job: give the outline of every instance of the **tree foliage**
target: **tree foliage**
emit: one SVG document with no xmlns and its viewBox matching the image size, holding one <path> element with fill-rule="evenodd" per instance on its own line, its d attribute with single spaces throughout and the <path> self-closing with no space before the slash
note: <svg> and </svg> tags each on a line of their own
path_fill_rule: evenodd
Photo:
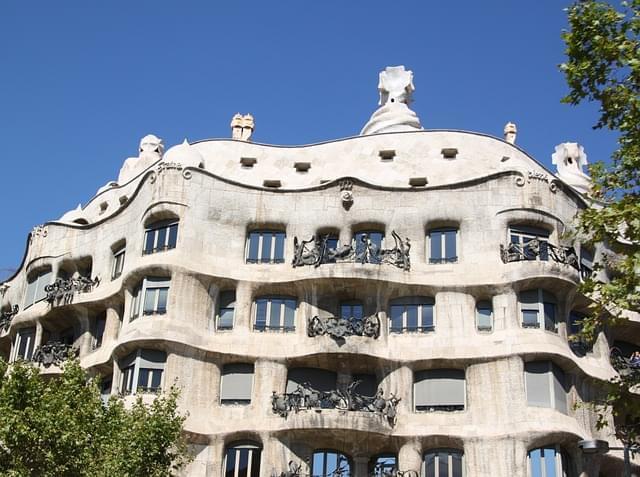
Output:
<svg viewBox="0 0 640 477">
<path fill-rule="evenodd" d="M 37 367 L 29 363 L 19 362 L 9 365 L 0 360 L 0 474 L 10 476 L 74 477 L 85 476 L 170 476 L 186 464 L 189 458 L 182 432 L 184 417 L 179 414 L 177 408 L 178 391 L 172 388 L 168 394 L 159 396 L 148 406 L 139 398 L 127 409 L 121 399 L 112 397 L 107 406 L 102 403 L 97 379 L 90 378 L 76 360 L 67 361 L 60 376 L 52 378 L 42 378 Z"/>
<path fill-rule="evenodd" d="M 582 287 L 582 291 L 594 300 L 591 316 L 584 320 L 584 334 L 592 340 L 602 327 L 618 325 L 629 318 L 628 312 L 640 311 L 640 138 L 640 0 L 632 0 L 614 5 L 601 1 L 586 0 L 574 2 L 568 10 L 569 31 L 563 33 L 566 49 L 567 60 L 561 67 L 569 87 L 569 93 L 562 101 L 575 105 L 587 100 L 599 104 L 600 116 L 594 128 L 605 128 L 618 132 L 618 147 L 612 154 L 610 164 L 596 163 L 590 169 L 594 182 L 593 195 L 595 199 L 593 206 L 581 212 L 578 221 L 578 233 L 593 242 L 605 244 L 612 253 L 604 257 L 598 267 L 607 269 L 609 280 L 589 279 Z M 640 375 L 639 371 L 610 381 L 606 386 L 606 398 L 601 401 L 604 409 L 612 411 L 618 423 L 617 434 L 627 442 L 637 440 L 640 435 L 640 407 L 633 391 L 637 388 Z M 600 425 L 606 421 L 605 416 L 600 414 Z"/>
</svg>

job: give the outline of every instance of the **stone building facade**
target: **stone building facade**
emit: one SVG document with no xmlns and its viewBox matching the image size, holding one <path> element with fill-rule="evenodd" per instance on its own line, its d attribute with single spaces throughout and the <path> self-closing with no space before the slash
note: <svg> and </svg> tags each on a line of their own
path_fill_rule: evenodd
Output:
<svg viewBox="0 0 640 477">
<path fill-rule="evenodd" d="M 360 136 L 296 148 L 249 143 L 253 123 L 230 139 L 187 142 L 164 151 L 161 140 L 151 135 L 142 139 L 139 156 L 127 160 L 117 181 L 106 184 L 87 204 L 33 230 L 19 271 L 1 285 L 0 353 L 7 359 L 36 359 L 45 373 L 56 373 L 67 346 L 76 348 L 83 366 L 104 377 L 104 394 L 149 395 L 175 383 L 182 389 L 181 408 L 189 413 L 185 426 L 195 456 L 187 475 L 233 477 L 387 475 L 394 467 L 408 477 L 621 476 L 620 454 L 589 458 L 579 451 L 578 440 L 599 438 L 617 446 L 610 429 L 596 430 L 594 413 L 579 404 L 593 398 L 592 380 L 607 380 L 616 373 L 608 358 L 616 336 L 604 332 L 590 348 L 569 340 L 589 300 L 575 291 L 584 273 L 589 273 L 594 252 L 567 237 L 577 211 L 588 206 L 580 187 L 581 162 L 569 144 L 557 157 L 558 167 L 574 165 L 574 180 L 553 174 L 514 144 L 515 127 L 511 125 L 505 140 L 474 132 L 423 130 L 408 106 L 409 81 L 397 92 L 381 79 L 381 106 Z M 243 116 L 237 116 L 233 126 L 242 129 Z"/>
</svg>

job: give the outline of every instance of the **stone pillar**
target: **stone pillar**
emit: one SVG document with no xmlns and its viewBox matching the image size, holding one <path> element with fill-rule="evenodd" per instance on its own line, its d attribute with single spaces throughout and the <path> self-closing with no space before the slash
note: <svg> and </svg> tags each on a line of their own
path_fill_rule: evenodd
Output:
<svg viewBox="0 0 640 477">
<path fill-rule="evenodd" d="M 79 324 L 79 335 L 76 341 L 77 345 L 79 349 L 79 356 L 81 357 L 91 352 L 92 344 L 92 336 L 90 322 L 86 310 L 83 310 L 81 314 L 78 318 Z"/>
<path fill-rule="evenodd" d="M 183 320 L 181 321 L 189 320 L 192 327 L 199 330 L 204 330 L 208 329 L 208 321 L 212 311 L 212 304 L 207 287 L 196 277 L 190 274 L 178 272 L 174 272 L 171 279 L 167 308 L 168 312 L 173 318 Z"/>
<path fill-rule="evenodd" d="M 406 419 L 413 411 L 413 401 L 412 397 L 413 381 L 413 371 L 409 367 L 405 365 L 389 372 L 380 383 L 380 387 L 383 389 L 385 398 L 388 398 L 392 392 L 400 401 L 397 407 L 397 415 L 399 420 Z"/>
<path fill-rule="evenodd" d="M 117 339 L 119 331 L 121 325 L 120 318 L 118 311 L 115 307 L 108 307 L 105 314 L 105 328 L 103 338 L 103 345 L 108 343 Z"/>
<path fill-rule="evenodd" d="M 209 445 L 209 458 L 206 467 L 206 477 L 215 477 L 219 475 L 223 475 L 223 466 L 225 449 L 224 440 L 221 436 L 211 437 Z"/>
<path fill-rule="evenodd" d="M 410 440 L 403 444 L 400 449 L 398 455 L 398 470 L 405 471 L 413 470 L 414 471 L 421 475 L 422 461 L 422 445 L 416 440 Z"/>
<path fill-rule="evenodd" d="M 353 458 L 354 468 L 354 474 L 353 472 L 354 477 L 368 477 L 368 470 L 369 456 L 365 455 L 360 455 Z"/>
<path fill-rule="evenodd" d="M 271 398 L 274 391 L 278 394 L 283 394 L 286 388 L 287 374 L 287 367 L 283 363 L 265 360 L 259 360 L 255 362 L 254 371 L 254 385 L 252 401 L 253 408 L 262 412 L 266 412 L 268 416 L 272 414 Z"/>
<path fill-rule="evenodd" d="M 44 329 L 40 321 L 36 321 L 36 328 L 34 344 L 34 352 L 36 348 L 42 344 L 43 335 Z M 14 342 L 15 344 L 15 339 Z"/>
<path fill-rule="evenodd" d="M 252 311 L 253 291 L 251 283 L 247 282 L 239 282 L 236 289 L 236 302 L 234 332 L 240 331 L 241 332 L 250 332 L 252 329 L 252 317 L 251 313 Z"/>
<path fill-rule="evenodd" d="M 263 447 L 262 451 L 261 460 L 260 477 L 268 477 L 279 476 L 281 472 L 288 470 L 288 463 L 291 458 L 289 457 L 290 453 L 280 440 L 266 433 L 260 435 Z"/>
</svg>

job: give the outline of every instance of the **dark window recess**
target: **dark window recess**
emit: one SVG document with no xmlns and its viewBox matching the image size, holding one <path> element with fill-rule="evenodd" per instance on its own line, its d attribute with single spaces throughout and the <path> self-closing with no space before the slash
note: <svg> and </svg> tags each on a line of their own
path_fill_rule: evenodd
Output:
<svg viewBox="0 0 640 477">
<path fill-rule="evenodd" d="M 157 222 L 148 227 L 145 232 L 145 241 L 143 253 L 145 255 L 172 249 L 176 247 L 178 231 L 178 220 L 170 220 L 166 221 Z"/>
</svg>

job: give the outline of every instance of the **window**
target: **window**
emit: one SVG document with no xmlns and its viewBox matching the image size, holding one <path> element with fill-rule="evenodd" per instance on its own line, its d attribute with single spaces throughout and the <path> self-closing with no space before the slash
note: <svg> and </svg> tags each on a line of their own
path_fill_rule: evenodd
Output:
<svg viewBox="0 0 640 477">
<path fill-rule="evenodd" d="M 478 331 L 491 331 L 493 323 L 493 317 L 492 302 L 486 300 L 476 302 L 476 323 Z"/>
<path fill-rule="evenodd" d="M 71 346 L 74 344 L 75 340 L 75 333 L 73 327 L 69 327 L 59 332 L 59 339 L 60 343 Z"/>
<path fill-rule="evenodd" d="M 392 333 L 415 332 L 425 332 L 434 331 L 435 327 L 434 322 L 434 299 L 427 297 L 408 297 L 397 299 L 392 301 L 390 307 L 390 330 Z"/>
<path fill-rule="evenodd" d="M 278 331 L 291 332 L 295 330 L 295 313 L 297 305 L 297 301 L 293 298 L 279 297 L 263 297 L 256 299 L 255 305 L 255 322 L 254 329 L 258 331 Z"/>
<path fill-rule="evenodd" d="M 235 306 L 236 294 L 234 290 L 229 290 L 227 291 L 221 291 L 219 295 L 218 316 L 216 327 L 218 331 L 230 330 L 233 329 Z"/>
<path fill-rule="evenodd" d="M 395 475 L 395 471 L 397 471 L 397 460 L 396 455 L 392 454 L 383 454 L 375 457 L 370 461 L 369 466 L 369 475 L 372 477 L 389 477 Z"/>
<path fill-rule="evenodd" d="M 435 370 L 427 370 L 414 373 L 414 402 L 416 411 L 452 411 L 463 410 L 465 405 L 465 375 L 464 370 L 450 369 L 437 369 Z"/>
<path fill-rule="evenodd" d="M 593 272 L 593 266 L 594 256 L 593 252 L 586 247 L 581 245 L 580 250 L 580 272 L 582 280 L 587 280 L 592 276 Z"/>
<path fill-rule="evenodd" d="M 106 324 L 106 317 L 107 316 L 103 315 L 96 318 L 95 322 L 92 347 L 94 349 L 101 347 L 105 330 Z"/>
<path fill-rule="evenodd" d="M 162 351 L 147 349 L 140 349 L 130 354 L 119 361 L 119 365 L 121 372 L 121 381 L 120 392 L 123 394 L 135 394 L 138 390 L 142 392 L 156 392 L 161 389 L 163 373 L 166 361 L 166 353 Z"/>
<path fill-rule="evenodd" d="M 228 446 L 225 451 L 224 468 L 224 477 L 260 477 L 260 468 L 261 448 L 257 445 L 253 443 L 237 443 L 234 445 Z"/>
<path fill-rule="evenodd" d="M 569 470 L 568 459 L 558 446 L 549 446 L 547 447 L 534 449 L 528 452 L 527 458 L 528 474 L 529 477 L 567 477 Z"/>
<path fill-rule="evenodd" d="M 549 257 L 548 242 L 549 236 L 549 232 L 543 229 L 517 225 L 509 227 L 510 243 L 517 246 L 522 250 L 523 257 L 520 259 L 529 260 L 534 260 L 538 259 L 543 261 L 547 261 Z M 539 244 L 539 249 L 536 254 L 537 247 L 528 244 L 536 239 Z"/>
<path fill-rule="evenodd" d="M 246 263 L 284 263 L 284 252 L 285 234 L 284 232 L 268 230 L 251 231 L 247 238 Z"/>
<path fill-rule="evenodd" d="M 364 316 L 364 311 L 362 303 L 358 301 L 348 301 L 340 304 L 340 318 L 349 320 L 348 319 L 352 318 L 356 320 L 362 320 Z"/>
<path fill-rule="evenodd" d="M 13 361 L 20 360 L 30 361 L 32 357 L 34 349 L 36 330 L 35 328 L 27 328 L 18 330 L 14 344 L 14 350 Z"/>
<path fill-rule="evenodd" d="M 454 449 L 435 449 L 427 451 L 424 455 L 424 459 L 423 463 L 424 469 L 422 475 L 425 477 L 464 477 L 463 464 L 464 457 L 462 451 Z"/>
<path fill-rule="evenodd" d="M 159 277 L 146 277 L 134 292 L 131 308 L 131 320 L 137 319 L 140 315 L 165 314 L 167 310 L 167 300 L 170 282 L 170 279 Z"/>
<path fill-rule="evenodd" d="M 121 247 L 113 253 L 113 259 L 112 280 L 116 279 L 121 276 L 123 270 L 125 257 L 125 247 Z"/>
<path fill-rule="evenodd" d="M 156 222 L 147 227 L 145 231 L 145 235 L 143 255 L 146 255 L 175 248 L 176 247 L 179 221 L 176 219 L 170 219 Z"/>
<path fill-rule="evenodd" d="M 334 477 L 338 476 L 343 477 L 351 477 L 351 469 L 350 460 L 345 454 L 330 450 L 318 450 L 314 452 L 313 456 L 311 472 L 312 477 Z"/>
<path fill-rule="evenodd" d="M 553 408 L 566 414 L 567 412 L 567 395 L 565 374 L 561 368 L 549 361 L 535 361 L 525 363 L 525 384 L 526 388 L 527 404 L 531 406 Z"/>
<path fill-rule="evenodd" d="M 100 386 L 100 393 L 101 399 L 104 405 L 107 404 L 111 395 L 112 387 L 112 374 L 107 376 L 101 377 Z"/>
<path fill-rule="evenodd" d="M 254 370 L 254 364 L 249 364 L 240 363 L 236 364 L 228 364 L 224 366 L 221 381 L 220 401 L 222 405 L 237 404 L 248 405 L 251 401 Z"/>
<path fill-rule="evenodd" d="M 541 289 L 534 289 L 520 292 L 519 297 L 520 306 L 522 317 L 522 326 L 525 328 L 543 328 L 548 331 L 557 332 L 556 305 L 555 297 L 551 293 Z"/>
<path fill-rule="evenodd" d="M 356 246 L 355 252 L 356 260 L 363 263 L 372 263 L 377 264 L 381 263 L 380 250 L 381 252 L 384 237 L 384 233 L 379 231 L 370 230 L 368 231 L 361 231 L 355 234 L 354 238 Z"/>
<path fill-rule="evenodd" d="M 329 392 L 337 389 L 337 376 L 335 372 L 317 368 L 293 368 L 289 370 L 287 380 L 286 393 L 291 393 L 295 392 L 299 385 L 307 384 L 312 388 L 321 392 Z"/>
<path fill-rule="evenodd" d="M 429 263 L 433 264 L 450 263 L 454 263 L 458 261 L 457 250 L 457 228 L 442 228 L 429 231 L 428 237 L 429 249 Z"/>
<path fill-rule="evenodd" d="M 53 278 L 52 272 L 50 268 L 38 272 L 40 273 L 29 275 L 24 307 L 25 308 L 46 298 L 47 293 L 45 291 L 45 287 L 51 283 Z"/>
</svg>

